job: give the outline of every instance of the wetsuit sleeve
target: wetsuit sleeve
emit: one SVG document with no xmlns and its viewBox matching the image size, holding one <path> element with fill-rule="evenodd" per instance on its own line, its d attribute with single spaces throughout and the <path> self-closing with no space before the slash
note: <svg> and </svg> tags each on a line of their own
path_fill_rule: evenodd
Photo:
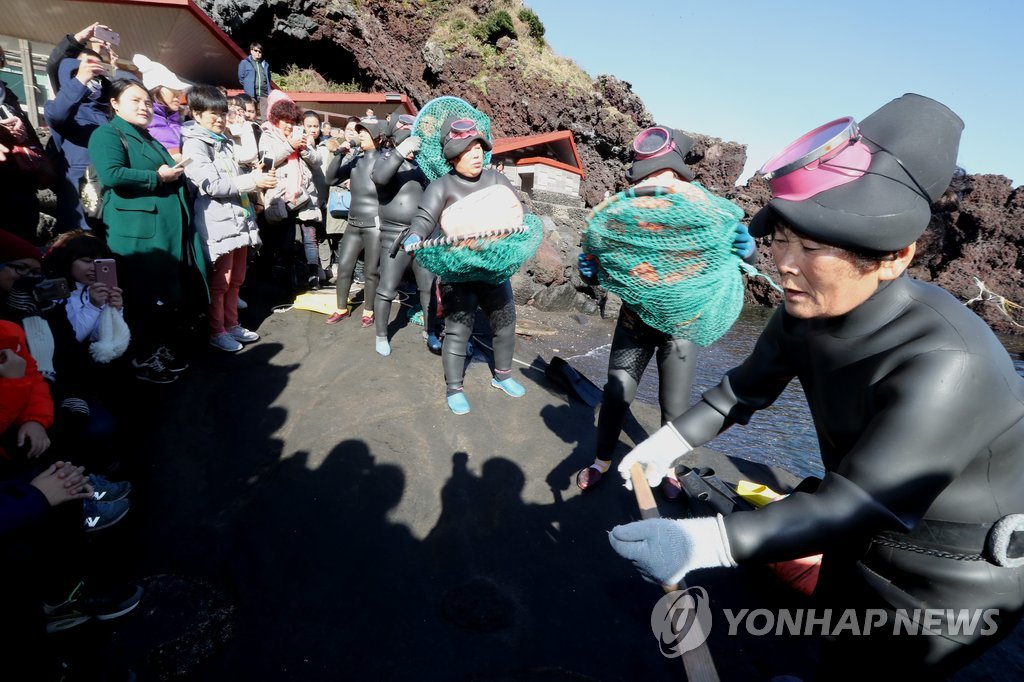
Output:
<svg viewBox="0 0 1024 682">
<path fill-rule="evenodd" d="M 375 185 L 379 187 L 383 187 L 389 184 L 394 178 L 405 159 L 399 153 L 393 152 L 378 156 L 373 168 L 370 176 Z"/>
<path fill-rule="evenodd" d="M 444 180 L 446 176 L 442 177 L 429 184 L 423 194 L 417 213 L 410 226 L 410 232 L 424 239 L 433 232 L 443 210 L 447 196 Z"/>
<path fill-rule="evenodd" d="M 908 531 L 918 523 L 933 502 L 991 440 L 992 434 L 1004 432 L 1019 419 L 1018 413 L 991 403 L 987 409 L 978 409 L 992 402 L 991 395 L 1010 396 L 1004 373 L 986 358 L 957 350 L 942 350 L 922 354 L 895 368 L 865 396 L 865 409 L 874 412 L 854 445 L 814 494 L 797 494 L 752 513 L 735 514 L 726 520 L 726 527 L 735 560 L 794 558 L 865 540 L 881 530 Z"/>
<path fill-rule="evenodd" d="M 328 170 L 325 176 L 328 185 L 338 185 L 345 181 L 350 179 L 352 173 L 356 165 L 363 156 L 355 154 L 352 158 L 342 163 L 338 162 L 335 166 L 334 162 L 328 166 Z"/>
<path fill-rule="evenodd" d="M 794 353 L 787 352 L 783 324 L 783 310 L 779 308 L 759 338 L 751 355 L 739 366 L 729 371 L 717 386 L 704 393 L 701 400 L 672 423 L 687 442 L 696 447 L 704 444 L 735 423 L 746 425 L 755 411 L 770 407 L 797 373 L 797 369 L 790 360 Z"/>
</svg>

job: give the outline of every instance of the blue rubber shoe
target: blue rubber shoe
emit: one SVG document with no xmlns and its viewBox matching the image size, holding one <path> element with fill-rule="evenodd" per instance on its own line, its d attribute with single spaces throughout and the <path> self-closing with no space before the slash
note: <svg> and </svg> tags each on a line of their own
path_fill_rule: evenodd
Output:
<svg viewBox="0 0 1024 682">
<path fill-rule="evenodd" d="M 432 332 L 427 335 L 426 344 L 429 351 L 436 355 L 440 355 L 442 350 L 442 343 L 435 333 Z"/>
<path fill-rule="evenodd" d="M 501 381 L 492 378 L 491 385 L 496 388 L 499 388 L 511 397 L 521 397 L 526 393 L 525 388 L 512 378 L 508 378 Z"/>
<path fill-rule="evenodd" d="M 459 415 L 470 413 L 470 405 L 463 392 L 459 392 L 447 397 L 447 404 L 454 414 Z"/>
<path fill-rule="evenodd" d="M 389 356 L 392 351 L 391 347 L 387 338 L 376 337 L 375 342 L 375 349 L 378 354 L 385 357 Z"/>
</svg>

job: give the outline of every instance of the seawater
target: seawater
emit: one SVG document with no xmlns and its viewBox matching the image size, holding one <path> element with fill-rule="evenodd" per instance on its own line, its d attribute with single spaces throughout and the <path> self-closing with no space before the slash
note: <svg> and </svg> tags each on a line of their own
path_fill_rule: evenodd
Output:
<svg viewBox="0 0 1024 682">
<path fill-rule="evenodd" d="M 734 426 L 707 444 L 713 449 L 750 460 L 782 467 L 801 477 L 823 474 L 816 436 L 803 392 L 798 381 L 793 381 L 771 407 L 756 414 L 747 426 Z M 718 384 L 725 372 L 741 363 L 749 354 L 772 313 L 769 309 L 751 307 L 745 309 L 730 331 L 710 347 L 701 349 L 691 394 L 691 403 L 696 402 L 704 391 Z M 567 357 L 571 364 L 601 387 L 606 380 L 611 338 L 595 339 L 600 345 L 585 353 Z M 652 359 L 640 383 L 637 400 L 654 405 L 658 405 L 658 376 L 656 361 Z M 1019 374 L 1024 375 L 1024 347 L 1020 339 L 1006 338 L 1004 342 Z"/>
</svg>

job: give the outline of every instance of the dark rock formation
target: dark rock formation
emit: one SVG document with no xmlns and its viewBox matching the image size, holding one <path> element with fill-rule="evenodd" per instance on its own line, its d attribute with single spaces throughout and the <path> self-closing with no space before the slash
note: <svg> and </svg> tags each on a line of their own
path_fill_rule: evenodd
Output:
<svg viewBox="0 0 1024 682">
<path fill-rule="evenodd" d="M 242 46 L 256 39 L 263 43 L 272 66 L 282 68 L 289 62 L 313 67 L 331 81 L 354 82 L 366 90 L 406 92 L 417 107 L 439 95 L 458 94 L 490 115 L 497 136 L 513 136 L 567 129 L 573 132 L 586 173 L 581 192 L 588 205 L 596 205 L 607 191 L 625 188 L 624 172 L 635 132 L 656 122 L 628 83 L 604 74 L 592 80 L 574 64 L 525 42 L 525 27 L 518 40 L 505 35 L 492 47 L 472 38 L 470 28 L 500 8 L 516 17 L 519 0 L 422 0 L 402 3 L 383 0 L 198 0 L 198 4 Z M 1024 265 L 1024 191 L 1001 176 L 957 176 L 950 191 L 935 206 L 932 224 L 922 241 L 911 274 L 942 286 L 964 301 L 980 294 L 974 278 L 1011 303 L 988 300 L 972 305 L 997 331 L 1020 333 L 1024 315 L 1011 304 L 1024 303 L 1021 269 Z M 542 248 L 513 280 L 517 302 L 533 301 L 545 307 L 590 308 L 575 296 L 586 289 L 575 274 L 575 261 L 585 210 L 539 199 L 535 211 L 550 218 Z M 750 218 L 770 197 L 766 182 L 756 178 L 741 187 L 734 186 L 745 164 L 746 146 L 691 132 L 697 141 L 687 160 L 695 170 L 697 182 L 739 204 Z M 748 301 L 776 305 L 779 297 L 762 278 L 749 280 Z M 763 246 L 761 269 L 776 275 Z M 439 27 L 452 27 L 446 35 Z"/>
</svg>

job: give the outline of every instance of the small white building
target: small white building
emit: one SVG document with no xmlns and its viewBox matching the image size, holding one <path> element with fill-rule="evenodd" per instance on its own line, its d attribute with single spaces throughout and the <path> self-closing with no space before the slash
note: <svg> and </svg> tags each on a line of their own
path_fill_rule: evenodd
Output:
<svg viewBox="0 0 1024 682">
<path fill-rule="evenodd" d="M 581 180 L 585 175 L 571 131 L 565 130 L 537 135 L 494 139 L 491 163 L 496 167 L 503 163 L 505 174 L 524 192 L 532 196 L 536 192 L 550 192 L 579 198 Z"/>
</svg>

